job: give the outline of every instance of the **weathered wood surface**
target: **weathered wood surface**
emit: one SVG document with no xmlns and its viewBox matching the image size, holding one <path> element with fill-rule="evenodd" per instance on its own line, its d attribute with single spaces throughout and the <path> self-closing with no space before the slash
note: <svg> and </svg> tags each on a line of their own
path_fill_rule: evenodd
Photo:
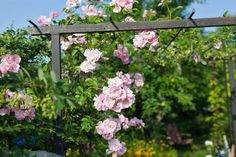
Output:
<svg viewBox="0 0 236 157">
<path fill-rule="evenodd" d="M 59 34 L 63 34 L 84 33 L 105 32 L 124 31 L 150 30 L 167 29 L 189 28 L 213 27 L 230 26 L 236 26 L 236 17 L 219 17 L 217 18 L 206 18 L 194 19 L 172 20 L 157 21 L 141 22 L 135 22 L 115 23 L 111 23 L 89 24 L 83 24 L 69 25 L 53 26 L 39 27 L 40 32 L 34 27 L 30 27 L 26 28 L 30 34 L 35 35 L 40 35 Z"/>
</svg>

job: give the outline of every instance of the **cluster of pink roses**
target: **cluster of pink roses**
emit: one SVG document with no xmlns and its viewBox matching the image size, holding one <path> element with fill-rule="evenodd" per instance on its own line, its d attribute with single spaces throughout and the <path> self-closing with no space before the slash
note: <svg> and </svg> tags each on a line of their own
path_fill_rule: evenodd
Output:
<svg viewBox="0 0 236 157">
<path fill-rule="evenodd" d="M 69 9 L 70 9 L 80 6 L 82 2 L 82 0 L 67 0 L 66 4 L 66 8 Z"/>
<path fill-rule="evenodd" d="M 11 112 L 15 113 L 15 118 L 20 121 L 25 120 L 29 122 L 31 122 L 35 117 L 35 110 L 32 106 L 31 108 L 32 102 L 32 97 L 29 96 L 25 94 L 24 93 L 23 91 L 17 92 L 12 92 L 9 90 L 7 90 L 5 94 L 6 102 L 9 102 L 11 98 L 12 99 L 16 99 L 21 100 L 21 101 L 17 107 L 10 108 L 12 107 L 8 106 L 4 107 L 6 108 L 1 108 L 0 111 L 0 116 L 10 115 Z"/>
<path fill-rule="evenodd" d="M 119 118 L 109 118 L 105 120 L 102 123 L 101 121 L 99 122 L 97 127 L 96 128 L 97 133 L 101 135 L 102 135 L 103 138 L 107 140 L 111 140 L 113 137 L 115 133 L 116 133 L 123 128 L 125 130 L 127 130 L 130 126 L 135 127 L 144 127 L 145 125 L 143 121 L 135 117 L 129 120 L 128 118 L 123 115 L 119 115 Z"/>
<path fill-rule="evenodd" d="M 135 1 L 136 0 L 112 0 L 112 3 L 111 1 L 110 6 L 114 6 L 113 12 L 118 13 L 122 10 L 120 9 L 123 9 L 127 11 L 130 11 L 132 8 Z"/>
<path fill-rule="evenodd" d="M 133 40 L 134 46 L 135 49 L 142 48 L 143 48 L 147 45 L 151 45 L 150 46 L 149 50 L 154 51 L 156 46 L 158 43 L 158 37 L 157 39 L 156 35 L 154 31 L 143 31 L 139 33 L 138 33 Z"/>
<path fill-rule="evenodd" d="M 20 69 L 20 65 L 19 64 L 21 60 L 20 56 L 15 54 L 16 55 L 7 54 L 1 57 L 0 70 L 0 75 L 4 75 L 8 73 L 9 72 L 11 72 L 18 73 Z"/>
<path fill-rule="evenodd" d="M 143 79 L 141 74 L 139 73 L 135 73 L 134 75 L 126 74 L 121 73 L 123 72 L 118 72 L 116 77 L 111 79 L 108 79 L 108 86 L 103 88 L 103 89 L 102 93 L 94 98 L 94 104 L 95 108 L 99 111 L 103 111 L 112 110 L 116 112 L 121 112 L 122 109 L 125 109 L 131 107 L 135 100 L 135 97 L 133 93 L 130 89 L 130 88 L 133 83 L 135 87 L 139 87 L 143 86 Z M 116 133 L 122 129 L 125 130 L 132 126 L 135 127 L 144 127 L 145 123 L 141 120 L 135 117 L 129 120 L 128 118 L 121 114 L 122 115 L 118 115 L 118 118 L 110 118 L 106 119 L 103 121 L 99 121 L 97 126 L 96 129 L 97 133 L 103 137 L 104 139 L 108 140 L 109 145 L 109 149 L 107 149 L 107 154 L 112 154 L 113 157 L 115 157 L 123 155 L 126 151 L 125 142 L 121 142 L 117 139 L 114 139 L 115 132 Z"/>
<path fill-rule="evenodd" d="M 59 13 L 55 11 L 52 12 L 48 15 L 50 16 L 39 16 L 37 19 L 38 23 L 42 26 L 46 26 L 50 25 L 53 19 L 59 16 Z"/>
<path fill-rule="evenodd" d="M 67 38 L 61 40 L 61 49 L 63 50 L 67 50 L 71 45 L 76 44 L 86 44 L 87 42 L 86 38 L 85 38 L 84 34 L 83 34 L 75 33 L 77 34 L 70 35 L 66 37 Z"/>
<path fill-rule="evenodd" d="M 102 93 L 94 98 L 95 104 L 94 104 L 96 109 L 99 111 L 103 111 L 112 110 L 116 112 L 121 112 L 122 109 L 125 109 L 131 107 L 135 100 L 135 97 L 133 93 L 130 89 L 130 88 L 125 85 L 123 81 L 118 77 L 114 77 L 116 78 L 109 79 L 108 82 L 108 86 L 103 88 L 103 89 Z"/>
<path fill-rule="evenodd" d="M 83 7 L 81 8 L 83 13 L 87 16 L 103 16 L 103 12 L 99 10 L 97 10 L 97 8 L 93 5 L 89 5 L 85 6 L 81 6 Z"/>
<path fill-rule="evenodd" d="M 112 139 L 108 141 L 109 146 L 109 150 L 108 148 L 106 152 L 108 154 L 112 154 L 112 157 L 115 157 L 123 155 L 127 150 L 125 146 L 125 143 L 123 142 L 121 142 L 117 139 Z"/>
<path fill-rule="evenodd" d="M 120 79 L 122 79 L 124 85 L 130 88 L 130 87 L 133 82 L 133 86 L 136 92 L 138 91 L 138 89 L 144 85 L 144 81 L 142 75 L 140 73 L 130 74 L 129 73 L 123 74 L 123 72 L 117 72 L 116 76 L 117 75 Z"/>
<path fill-rule="evenodd" d="M 123 45 L 119 44 L 118 47 L 118 49 L 114 51 L 114 56 L 120 59 L 121 59 L 122 63 L 125 64 L 129 64 L 130 62 L 128 50 L 125 46 L 124 48 Z"/>
<path fill-rule="evenodd" d="M 80 68 L 80 70 L 84 72 L 84 73 L 93 72 L 96 68 L 99 65 L 95 62 L 100 61 L 98 60 L 102 57 L 102 53 L 98 50 L 96 49 L 88 50 L 90 49 L 86 49 L 84 53 L 84 55 L 86 58 L 86 60 L 85 61 L 81 63 Z"/>
</svg>

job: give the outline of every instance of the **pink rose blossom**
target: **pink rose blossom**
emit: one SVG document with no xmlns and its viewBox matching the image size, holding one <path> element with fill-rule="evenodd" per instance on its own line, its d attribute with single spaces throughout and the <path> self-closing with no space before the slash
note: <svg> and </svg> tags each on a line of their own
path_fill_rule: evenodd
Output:
<svg viewBox="0 0 236 157">
<path fill-rule="evenodd" d="M 86 49 L 84 53 L 84 55 L 86 58 L 86 60 L 85 61 L 81 63 L 80 67 L 81 71 L 86 72 L 84 73 L 93 72 L 95 70 L 98 65 L 96 62 L 99 61 L 102 56 L 102 54 L 99 50 L 95 49 L 89 50 L 90 49 Z"/>
<path fill-rule="evenodd" d="M 154 31 L 145 31 L 138 33 L 139 34 L 134 36 L 136 37 L 133 39 L 134 46 L 136 49 L 145 47 L 146 45 L 150 45 L 150 46 L 149 50 L 154 51 L 155 48 L 158 43 L 158 40 Z"/>
<path fill-rule="evenodd" d="M 114 6 L 113 12 L 118 13 L 122 10 L 120 9 L 123 9 L 127 11 L 130 11 L 133 7 L 134 0 L 112 0 L 112 3 L 111 1 L 110 6 Z"/>
<path fill-rule="evenodd" d="M 26 115 L 26 116 L 25 120 L 29 122 L 31 122 L 35 117 L 35 110 L 32 106 L 31 108 L 25 111 Z"/>
<path fill-rule="evenodd" d="M 122 63 L 125 64 L 129 64 L 130 62 L 128 50 L 127 48 L 122 46 L 122 45 L 119 44 L 118 47 L 118 49 L 114 51 L 114 56 L 120 59 L 121 59 Z"/>
<path fill-rule="evenodd" d="M 49 16 L 52 20 L 53 19 L 59 16 L 59 13 L 56 11 L 52 11 Z"/>
<path fill-rule="evenodd" d="M 143 120 L 138 119 L 136 117 L 132 118 L 129 122 L 129 126 L 138 127 L 140 128 L 145 126 L 145 122 L 144 124 Z"/>
<path fill-rule="evenodd" d="M 39 16 L 37 19 L 38 23 L 42 26 L 49 26 L 51 24 L 52 20 L 52 18 L 51 17 L 43 16 Z"/>
<path fill-rule="evenodd" d="M 122 73 L 124 72 L 117 72 L 116 74 L 122 81 L 124 86 L 130 87 L 130 86 L 133 82 L 135 80 L 131 79 L 131 75 L 127 73 L 125 74 Z"/>
<path fill-rule="evenodd" d="M 100 11 L 98 11 L 94 5 L 88 5 L 86 6 L 82 6 L 82 12 L 87 16 L 101 16 L 104 14 Z"/>
<path fill-rule="evenodd" d="M 96 128 L 98 134 L 102 135 L 104 139 L 109 140 L 113 138 L 113 135 L 121 129 L 120 123 L 111 118 L 109 119 L 107 119 L 102 122 L 101 121 L 99 122 L 97 127 Z"/>
<path fill-rule="evenodd" d="M 123 85 L 123 80 L 118 77 L 114 77 L 116 78 L 112 78 L 108 79 L 108 85 L 111 86 L 118 86 L 122 87 Z"/>
<path fill-rule="evenodd" d="M 8 73 L 9 72 L 11 72 L 18 73 L 20 69 L 20 65 L 19 64 L 21 60 L 20 56 L 16 55 L 13 55 L 7 54 L 1 57 L 2 59 L 1 58 L 0 69 L 0 73 L 4 75 Z"/>
<path fill-rule="evenodd" d="M 69 9 L 80 6 L 82 1 L 83 0 L 67 0 L 66 5 L 67 7 L 65 8 Z"/>
<path fill-rule="evenodd" d="M 125 143 L 123 142 L 121 142 L 117 139 L 112 139 L 108 141 L 109 145 L 109 149 L 107 150 L 107 154 L 112 154 L 112 157 L 115 157 L 123 155 L 127 150 L 125 146 Z"/>
<path fill-rule="evenodd" d="M 134 81 L 135 79 L 134 84 L 136 88 L 138 88 L 143 86 L 144 84 L 143 78 L 141 74 L 139 73 L 135 73 L 134 76 Z"/>
<path fill-rule="evenodd" d="M 121 114 L 122 115 L 117 115 L 119 116 L 119 120 L 124 130 L 127 130 L 129 127 L 129 119 L 123 115 Z"/>
<path fill-rule="evenodd" d="M 99 50 L 95 49 L 89 50 L 90 49 L 86 49 L 84 53 L 84 55 L 88 61 L 92 62 L 96 62 L 99 61 L 102 56 L 102 54 Z"/>
<path fill-rule="evenodd" d="M 0 110 L 0 116 L 2 116 L 9 115 L 11 110 L 9 106 L 6 107 L 1 109 Z"/>
<path fill-rule="evenodd" d="M 16 119 L 20 121 L 24 120 L 27 115 L 25 112 L 19 109 L 14 109 L 15 117 Z"/>
<path fill-rule="evenodd" d="M 42 26 L 49 26 L 53 20 L 55 18 L 59 16 L 59 13 L 55 11 L 52 11 L 47 18 L 47 16 L 39 16 L 37 19 L 38 23 Z"/>
<path fill-rule="evenodd" d="M 122 109 L 130 108 L 135 101 L 135 97 L 132 91 L 127 87 L 130 83 L 129 81 L 130 81 L 128 76 L 125 76 L 128 78 L 123 78 L 125 82 L 120 78 L 118 77 L 112 78 L 108 80 L 108 85 L 107 87 L 103 87 L 102 93 L 94 98 L 94 104 L 95 108 L 99 111 L 103 111 L 112 110 L 116 112 L 121 112 Z"/>
<path fill-rule="evenodd" d="M 85 73 L 87 73 L 95 71 L 95 70 L 98 65 L 96 63 L 88 61 L 89 60 L 85 60 L 85 61 L 81 63 L 80 68 L 80 70 L 84 72 Z"/>
</svg>

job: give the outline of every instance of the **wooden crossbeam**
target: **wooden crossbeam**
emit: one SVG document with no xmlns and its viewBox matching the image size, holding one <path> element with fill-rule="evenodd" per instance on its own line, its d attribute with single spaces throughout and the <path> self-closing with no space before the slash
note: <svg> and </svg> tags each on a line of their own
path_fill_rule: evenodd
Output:
<svg viewBox="0 0 236 157">
<path fill-rule="evenodd" d="M 220 17 L 216 18 L 206 18 L 194 19 L 172 20 L 155 21 L 143 22 L 135 22 L 113 23 L 115 24 L 110 23 L 90 24 L 83 24 L 67 25 L 53 26 L 39 27 L 39 28 L 41 32 L 39 32 L 36 28 L 32 27 L 28 27 L 27 29 L 30 34 L 35 35 L 40 35 L 59 34 L 63 34 L 84 33 L 105 32 L 124 31 L 128 31 L 149 30 L 168 29 L 189 28 L 214 27 L 229 26 L 236 26 L 236 17 Z"/>
</svg>

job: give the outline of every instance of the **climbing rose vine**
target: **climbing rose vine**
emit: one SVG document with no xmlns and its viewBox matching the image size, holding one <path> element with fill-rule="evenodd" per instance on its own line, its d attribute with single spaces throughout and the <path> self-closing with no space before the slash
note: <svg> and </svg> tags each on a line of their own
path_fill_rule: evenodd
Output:
<svg viewBox="0 0 236 157">
<path fill-rule="evenodd" d="M 94 98 L 94 104 L 95 108 L 99 111 L 106 111 L 111 110 L 116 112 L 120 112 L 124 109 L 131 107 L 135 100 L 135 96 L 130 88 L 133 82 L 135 83 L 135 87 L 137 88 L 141 86 L 143 86 L 143 82 L 141 74 L 138 73 L 134 74 L 134 79 L 132 79 L 130 74 L 123 74 L 123 72 L 118 72 L 116 77 L 108 79 L 108 85 L 107 87 L 103 87 L 103 89 L 102 93 Z M 126 151 L 125 143 L 123 142 L 121 143 L 118 139 L 114 139 L 115 134 L 119 131 L 123 129 L 123 130 L 127 130 L 130 126 L 137 127 L 144 127 L 144 124 L 145 125 L 143 121 L 135 117 L 129 120 L 128 118 L 121 114 L 120 115 L 119 113 L 118 118 L 111 118 L 113 117 L 108 118 L 103 121 L 99 121 L 96 128 L 97 133 L 102 136 L 105 140 L 108 140 L 109 148 L 107 151 L 107 154 L 112 154 L 112 156 L 118 156 L 123 155 Z"/>
</svg>

